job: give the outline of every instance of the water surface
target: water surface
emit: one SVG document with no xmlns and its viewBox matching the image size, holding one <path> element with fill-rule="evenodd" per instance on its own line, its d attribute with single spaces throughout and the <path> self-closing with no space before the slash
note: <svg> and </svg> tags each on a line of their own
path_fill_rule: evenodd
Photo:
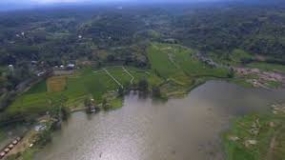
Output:
<svg viewBox="0 0 285 160">
<path fill-rule="evenodd" d="M 236 85 L 225 82 L 217 81 L 210 81 L 205 84 L 195 89 L 184 98 L 180 99 L 171 99 L 165 103 L 155 102 L 150 99 L 141 99 L 135 94 L 131 94 L 125 97 L 123 108 L 114 111 L 104 112 L 91 116 L 81 112 L 73 113 L 69 121 L 63 124 L 62 130 L 55 132 L 53 136 L 53 141 L 37 154 L 35 160 L 187 160 L 219 160 L 224 159 L 224 156 L 219 136 L 230 124 L 231 118 L 253 112 L 263 112 L 269 109 L 270 103 L 279 103 L 285 101 L 285 90 L 246 89 Z"/>
</svg>

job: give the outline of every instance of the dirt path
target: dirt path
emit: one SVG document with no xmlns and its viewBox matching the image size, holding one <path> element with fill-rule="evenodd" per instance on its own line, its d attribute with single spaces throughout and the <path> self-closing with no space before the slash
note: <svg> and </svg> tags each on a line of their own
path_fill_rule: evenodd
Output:
<svg viewBox="0 0 285 160">
<path fill-rule="evenodd" d="M 284 124 L 283 126 L 281 126 L 279 130 L 274 133 L 273 137 L 271 139 L 267 154 L 266 153 L 266 157 L 265 160 L 274 160 L 274 153 L 273 155 L 275 148 L 276 150 L 277 144 L 278 146 L 278 142 L 277 138 L 278 140 L 278 135 L 282 134 L 282 129 L 284 132 L 284 126 L 285 128 Z"/>
<path fill-rule="evenodd" d="M 272 154 L 276 144 L 276 135 L 274 135 L 271 139 L 271 140 L 268 152 L 266 156 L 266 160 L 273 160 L 273 155 Z"/>
<path fill-rule="evenodd" d="M 169 61 L 177 68 L 180 69 L 180 68 L 179 64 L 176 63 L 173 58 L 173 55 L 169 53 L 168 56 Z"/>
<path fill-rule="evenodd" d="M 134 79 L 135 79 L 133 75 L 123 66 L 122 65 L 122 69 L 131 77 L 130 83 L 133 84 Z"/>
</svg>

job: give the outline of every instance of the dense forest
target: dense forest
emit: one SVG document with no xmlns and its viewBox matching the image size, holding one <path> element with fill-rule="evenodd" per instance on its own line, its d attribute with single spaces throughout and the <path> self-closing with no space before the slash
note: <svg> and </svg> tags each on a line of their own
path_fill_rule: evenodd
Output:
<svg viewBox="0 0 285 160">
<path fill-rule="evenodd" d="M 241 49 L 253 55 L 261 55 L 273 59 L 281 59 L 285 57 L 283 53 L 285 46 L 285 5 L 267 2 L 257 4 L 228 2 L 230 3 L 217 3 L 205 5 L 162 5 L 154 7 L 149 5 L 137 6 L 132 5 L 124 6 L 105 6 L 95 7 L 90 6 L 72 7 L 42 8 L 38 10 L 24 10 L 4 12 L 0 12 L 0 70 L 1 76 L 0 83 L 2 99 L 7 91 L 13 91 L 24 81 L 49 68 L 75 62 L 79 64 L 93 64 L 98 67 L 108 64 L 122 64 L 145 68 L 150 67 L 146 53 L 146 49 L 150 42 L 154 41 L 172 43 L 180 43 L 191 48 L 216 54 L 227 55 L 231 54 L 234 49 Z"/>
</svg>

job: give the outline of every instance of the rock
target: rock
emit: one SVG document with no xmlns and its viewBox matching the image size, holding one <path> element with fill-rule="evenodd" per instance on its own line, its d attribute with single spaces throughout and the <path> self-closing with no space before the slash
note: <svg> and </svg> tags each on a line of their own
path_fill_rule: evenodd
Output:
<svg viewBox="0 0 285 160">
<path fill-rule="evenodd" d="M 250 133 L 254 135 L 257 135 L 259 133 L 259 129 L 255 128 L 251 129 L 250 128 Z"/>
<path fill-rule="evenodd" d="M 259 127 L 260 127 L 259 119 L 256 119 L 255 122 L 258 128 Z"/>
<path fill-rule="evenodd" d="M 257 125 L 254 123 L 252 123 L 251 127 L 253 128 L 257 128 Z"/>
<path fill-rule="evenodd" d="M 275 105 L 270 106 L 274 109 L 277 109 L 277 106 Z"/>
<path fill-rule="evenodd" d="M 246 140 L 244 143 L 245 146 L 248 147 L 254 145 L 258 144 L 257 143 L 257 141 L 255 140 Z"/>
<path fill-rule="evenodd" d="M 275 123 L 273 122 L 269 122 L 269 126 L 271 127 L 275 127 Z"/>
<path fill-rule="evenodd" d="M 257 141 L 255 140 L 248 140 L 248 143 L 251 145 L 256 145 L 257 143 Z"/>
<path fill-rule="evenodd" d="M 274 110 L 274 111 L 271 112 L 274 114 L 278 114 L 278 112 Z"/>
<path fill-rule="evenodd" d="M 228 139 L 232 141 L 238 141 L 240 138 L 236 136 L 229 136 Z"/>
</svg>

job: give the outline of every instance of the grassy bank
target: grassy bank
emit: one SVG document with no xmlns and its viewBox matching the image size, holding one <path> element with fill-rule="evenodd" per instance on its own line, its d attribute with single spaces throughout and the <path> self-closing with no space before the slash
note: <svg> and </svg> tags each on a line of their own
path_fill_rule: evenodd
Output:
<svg viewBox="0 0 285 160">
<path fill-rule="evenodd" d="M 272 113 L 261 115 L 253 114 L 255 115 L 249 115 L 236 119 L 233 124 L 229 132 L 225 133 L 223 139 L 225 148 L 227 155 L 227 160 L 285 160 L 285 134 L 284 136 L 285 128 L 285 113 L 284 107 L 278 107 L 272 109 Z"/>
</svg>

